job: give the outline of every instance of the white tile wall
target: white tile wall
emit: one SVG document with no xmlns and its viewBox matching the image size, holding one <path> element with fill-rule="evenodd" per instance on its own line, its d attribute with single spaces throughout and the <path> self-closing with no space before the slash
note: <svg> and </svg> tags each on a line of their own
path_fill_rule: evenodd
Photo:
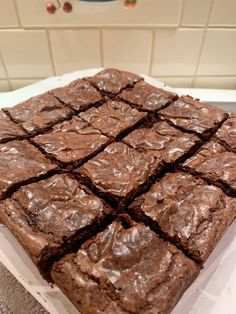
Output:
<svg viewBox="0 0 236 314">
<path fill-rule="evenodd" d="M 213 0 L 185 0 L 184 3 L 182 19 L 181 24 L 183 26 L 204 26 L 206 25 L 209 12 L 210 8 L 212 4 Z"/>
<path fill-rule="evenodd" d="M 210 16 L 209 23 L 210 26 L 236 26 L 236 1 L 234 0 L 214 0 L 214 5 Z"/>
<path fill-rule="evenodd" d="M 0 27 L 17 27 L 19 26 L 19 22 L 17 16 L 16 10 L 15 9 L 14 0 L 0 0 Z"/>
</svg>

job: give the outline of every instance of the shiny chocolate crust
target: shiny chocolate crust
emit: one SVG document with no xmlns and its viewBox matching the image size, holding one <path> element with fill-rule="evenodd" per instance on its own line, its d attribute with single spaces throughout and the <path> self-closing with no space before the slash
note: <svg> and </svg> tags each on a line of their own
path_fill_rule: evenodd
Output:
<svg viewBox="0 0 236 314">
<path fill-rule="evenodd" d="M 131 214 L 149 223 L 157 231 L 161 231 L 165 237 L 173 242 L 179 247 L 186 252 L 187 255 L 199 262 L 204 263 L 236 216 L 236 200 L 225 195 L 221 189 L 212 185 L 208 185 L 203 180 L 186 173 L 178 172 L 167 174 L 158 182 L 153 185 L 148 193 L 137 198 L 129 207 Z"/>
<path fill-rule="evenodd" d="M 213 106 L 205 104 L 193 99 L 189 96 L 183 96 L 166 108 L 158 112 L 158 116 L 163 120 L 168 120 L 176 126 L 186 131 L 192 132 L 196 133 L 203 138 L 206 139 L 214 133 L 224 120 L 227 118 L 228 114 L 222 110 Z"/>
<path fill-rule="evenodd" d="M 145 118 L 147 114 L 139 111 L 131 107 L 127 104 L 121 101 L 110 101 L 97 108 L 91 108 L 85 112 L 80 113 L 81 117 L 90 124 L 101 131 L 106 135 L 116 137 L 121 133 L 131 129 L 139 123 Z"/>
<path fill-rule="evenodd" d="M 21 124 L 22 127 L 30 134 L 35 134 L 44 130 L 66 119 L 72 115 L 72 111 L 68 108 L 64 106 L 53 96 L 49 93 L 45 93 L 45 94 L 38 96 L 32 98 L 11 108 L 7 108 L 5 109 L 14 121 Z"/>
<path fill-rule="evenodd" d="M 216 139 L 229 150 L 235 152 L 236 154 L 236 113 L 235 115 L 231 115 L 223 124 L 218 130 L 215 135 Z"/>
<path fill-rule="evenodd" d="M 53 257 L 58 256 L 71 250 L 73 245 L 77 245 L 88 236 L 93 234 L 99 227 L 102 221 L 112 213 L 112 209 L 101 200 L 90 192 L 87 188 L 81 185 L 74 179 L 65 174 L 57 175 L 45 180 L 22 187 L 18 191 L 13 194 L 12 198 L 2 202 L 0 206 L 0 218 L 5 225 L 9 228 L 29 254 L 32 259 L 36 264 L 44 277 L 48 279 L 48 275 Z"/>
<path fill-rule="evenodd" d="M 33 140 L 39 146 L 50 156 L 65 164 L 72 164 L 77 165 L 81 164 L 91 157 L 96 153 L 107 145 L 111 140 L 100 132 L 98 129 L 96 129 L 89 125 L 81 119 L 77 117 L 73 117 L 71 120 L 62 122 L 53 127 L 52 131 L 48 132 L 48 133 L 36 136 Z"/>
<path fill-rule="evenodd" d="M 76 254 L 67 255 L 53 266 L 52 277 L 57 284 L 74 304 L 81 313 L 86 314 L 94 313 L 95 314 L 107 313 L 112 314 L 124 313 L 149 314 L 165 314 L 170 313 L 174 306 L 187 288 L 199 273 L 199 269 L 197 265 L 172 245 L 162 240 L 146 226 L 134 223 L 130 226 L 124 226 L 119 221 L 115 221 L 102 232 L 95 237 L 88 241 L 81 247 Z"/>
<path fill-rule="evenodd" d="M 172 102 L 177 99 L 177 95 L 164 90 L 159 88 L 157 88 L 145 82 L 139 82 L 132 88 L 124 90 L 118 97 L 136 106 L 140 109 L 152 112 L 155 112 L 165 107 Z"/>
<path fill-rule="evenodd" d="M 7 196 L 8 192 L 16 186 L 17 186 L 33 179 L 38 178 L 46 174 L 56 168 L 56 165 L 52 164 L 41 152 L 27 141 L 23 140 L 21 141 L 13 141 L 6 143 L 0 145 L 0 199 Z"/>
<path fill-rule="evenodd" d="M 100 91 L 104 93 L 115 95 L 122 91 L 125 88 L 133 85 L 138 82 L 143 80 L 143 78 L 136 74 L 125 71 L 120 71 L 116 69 L 104 69 L 92 77 L 89 77 L 86 79 Z"/>
<path fill-rule="evenodd" d="M 79 79 L 75 81 L 64 87 L 58 88 L 51 91 L 49 92 L 51 93 L 62 102 L 68 105 L 77 111 L 85 110 L 91 106 L 101 101 L 102 97 L 100 93 L 88 82 L 85 81 L 85 80 Z"/>
<path fill-rule="evenodd" d="M 13 139 L 21 139 L 25 137 L 26 137 L 26 133 L 22 130 L 22 128 L 15 123 L 11 121 L 11 120 L 1 109 L 0 111 L 0 143 L 3 143 Z"/>
<path fill-rule="evenodd" d="M 152 128 L 143 128 L 137 129 L 132 132 L 122 140 L 124 142 L 130 146 L 141 151 L 146 152 L 154 156 L 164 160 L 167 163 L 171 163 L 178 162 L 190 152 L 195 149 L 201 144 L 201 140 L 193 134 L 185 133 L 171 126 L 167 122 L 163 121 L 154 124 Z"/>
</svg>

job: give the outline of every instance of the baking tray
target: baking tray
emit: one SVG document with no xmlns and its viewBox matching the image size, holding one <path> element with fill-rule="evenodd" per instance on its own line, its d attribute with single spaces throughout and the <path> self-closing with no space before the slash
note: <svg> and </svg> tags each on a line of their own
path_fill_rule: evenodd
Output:
<svg viewBox="0 0 236 314">
<path fill-rule="evenodd" d="M 221 314 L 223 313 L 232 314 L 236 312 L 236 226 L 235 221 L 231 226 L 207 261 L 204 268 L 197 279 L 186 292 L 178 304 L 171 314 Z M 32 294 L 39 303 L 51 314 L 78 314 L 78 312 L 72 304 L 57 287 L 53 287 L 42 279 L 36 267 L 32 262 L 24 250 L 6 227 L 0 224 L 0 261 L 15 277 L 25 288 L 28 292 Z M 0 93 L 0 108 L 8 106 L 13 106 L 20 102 L 56 87 L 63 86 L 68 83 L 77 78 L 95 74 L 99 69 L 92 69 L 90 70 L 74 72 L 60 77 L 54 77 L 15 91 L 8 93 Z M 163 87 L 171 91 L 177 91 L 149 77 L 145 77 L 146 81 L 158 87 Z M 229 101 L 228 95 L 227 106 L 228 110 L 234 111 L 235 107 L 233 103 Z M 191 90 L 188 90 L 187 94 L 191 94 Z M 224 102 L 222 97 L 221 107 Z M 186 90 L 180 90 L 183 94 Z M 203 98 L 202 100 L 208 100 Z"/>
</svg>

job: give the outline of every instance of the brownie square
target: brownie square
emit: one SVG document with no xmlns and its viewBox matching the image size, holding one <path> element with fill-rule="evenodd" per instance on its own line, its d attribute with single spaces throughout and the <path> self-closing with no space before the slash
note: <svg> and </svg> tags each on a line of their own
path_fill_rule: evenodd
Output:
<svg viewBox="0 0 236 314">
<path fill-rule="evenodd" d="M 188 171 L 194 174 L 198 174 L 209 182 L 218 186 L 224 189 L 227 194 L 231 194 L 236 196 L 236 154 L 232 152 L 227 151 L 225 147 L 213 140 L 202 146 L 202 147 L 195 155 L 190 158 L 186 160 L 182 166 L 183 169 Z"/>
<path fill-rule="evenodd" d="M 150 155 L 133 149 L 122 143 L 113 143 L 106 147 L 104 151 L 100 153 L 79 168 L 75 169 L 75 173 L 78 173 L 80 178 L 100 195 L 102 196 L 115 206 L 122 207 L 129 201 L 129 199 L 135 195 L 163 168 L 163 161 Z"/>
<path fill-rule="evenodd" d="M 109 69 L 109 68 L 101 71 L 96 74 L 96 75 L 92 77 L 89 77 L 86 79 L 100 91 L 106 94 L 113 96 L 117 94 L 127 87 L 132 86 L 136 83 L 143 80 L 143 78 L 138 75 L 125 71 L 120 71 L 116 69 Z"/>
<path fill-rule="evenodd" d="M 129 131 L 136 126 L 142 122 L 147 115 L 148 114 L 139 111 L 131 107 L 127 104 L 121 101 L 110 101 L 97 108 L 91 108 L 85 112 L 79 113 L 82 118 L 93 126 L 101 131 L 105 134 L 109 136 L 116 137 L 125 132 Z"/>
<path fill-rule="evenodd" d="M 129 226 L 125 225 L 118 221 L 115 221 L 102 232 L 95 237 L 83 244 L 76 254 L 67 255 L 53 266 L 52 277 L 57 284 L 74 304 L 80 312 L 84 314 L 95 313 L 110 313 L 108 314 L 135 313 L 143 314 L 152 313 L 170 313 L 173 308 L 184 292 L 197 276 L 199 272 L 198 266 L 175 247 L 161 239 L 147 227 L 142 224 L 134 223 Z"/>
<path fill-rule="evenodd" d="M 179 162 L 198 147 L 201 145 L 201 141 L 198 137 L 193 134 L 185 133 L 171 126 L 165 121 L 155 123 L 152 128 L 141 128 L 135 130 L 125 137 L 122 141 L 132 147 L 141 151 L 146 152 L 154 156 L 164 160 L 167 163 L 172 163 Z"/>
<path fill-rule="evenodd" d="M 55 89 L 50 92 L 62 102 L 68 105 L 78 112 L 78 111 L 85 110 L 91 106 L 101 101 L 102 99 L 102 95 L 88 82 L 84 80 L 80 79 L 79 79 L 75 81 L 64 87 Z"/>
<path fill-rule="evenodd" d="M 203 180 L 186 173 L 178 172 L 176 173 L 168 173 L 158 182 L 153 185 L 148 193 L 139 197 L 130 205 L 129 209 L 133 215 L 151 224 L 154 230 L 160 231 L 170 240 L 185 251 L 187 255 L 199 262 L 204 263 L 216 245 L 236 216 L 236 199 L 230 198 L 224 194 L 222 190 L 215 186 L 206 184 Z"/>
<path fill-rule="evenodd" d="M 10 118 L 1 110 L 0 111 L 0 143 L 3 143 L 13 139 L 21 139 L 27 136 L 26 135 L 26 134 L 16 123 L 12 122 Z"/>
<path fill-rule="evenodd" d="M 26 183 L 32 179 L 39 178 L 51 171 L 56 169 L 56 165 L 52 164 L 41 152 L 27 141 L 23 140 L 21 141 L 13 141 L 6 143 L 0 144 L 0 199 L 7 196 L 8 192 L 15 187 L 21 184 Z"/>
<path fill-rule="evenodd" d="M 216 139 L 229 150 L 234 152 L 235 154 L 236 152 L 236 114 L 234 115 L 230 115 L 230 116 L 223 124 L 218 130 L 215 135 Z"/>
<path fill-rule="evenodd" d="M 66 252 L 71 251 L 76 244 L 78 248 L 79 243 L 99 230 L 112 213 L 112 209 L 101 200 L 90 192 L 87 188 L 81 185 L 74 179 L 65 174 L 56 174 L 48 179 L 22 187 L 17 192 L 13 194 L 12 198 L 4 201 L 0 204 L 0 218 L 3 222 L 17 238 L 39 269 L 43 277 L 50 280 L 50 268 L 54 260 Z"/>
<path fill-rule="evenodd" d="M 106 146 L 111 140 L 100 132 L 100 131 L 89 125 L 81 119 L 77 117 L 73 117 L 71 120 L 63 122 L 53 127 L 52 131 L 41 135 L 36 136 L 33 140 L 36 144 L 40 146 L 49 156 L 55 159 L 63 164 L 72 164 L 79 165 L 81 164 L 93 156 L 100 150 Z"/>
<path fill-rule="evenodd" d="M 139 82 L 132 88 L 121 91 L 123 92 L 118 97 L 134 105 L 139 109 L 151 112 L 155 112 L 165 107 L 179 97 L 175 94 L 153 86 L 145 82 Z"/>
<path fill-rule="evenodd" d="M 164 120 L 168 120 L 169 121 L 176 126 L 186 131 L 191 132 L 197 133 L 201 137 L 205 139 L 209 138 L 216 129 L 220 126 L 223 121 L 227 118 L 228 114 L 222 110 L 216 107 L 202 103 L 197 100 L 195 100 L 189 96 L 183 96 L 166 108 L 158 112 L 159 117 Z"/>
<path fill-rule="evenodd" d="M 38 96 L 32 98 L 11 108 L 7 108 L 5 109 L 14 121 L 18 123 L 30 134 L 36 134 L 47 129 L 55 124 L 64 120 L 71 116 L 72 116 L 73 112 L 68 108 L 64 106 L 53 96 L 49 93 L 45 93 L 45 94 Z"/>
</svg>

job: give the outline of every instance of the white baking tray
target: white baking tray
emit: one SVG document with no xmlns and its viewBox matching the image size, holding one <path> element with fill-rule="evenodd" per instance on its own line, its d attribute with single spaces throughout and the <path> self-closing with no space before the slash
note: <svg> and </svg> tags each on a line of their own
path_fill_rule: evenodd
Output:
<svg viewBox="0 0 236 314">
<path fill-rule="evenodd" d="M 236 313 L 236 225 L 234 222 L 206 263 L 204 269 L 196 280 L 186 292 L 174 310 L 172 314 L 220 314 L 224 313 L 228 314 L 232 314 Z M 50 314 L 79 314 L 76 309 L 57 287 L 52 287 L 45 281 L 41 277 L 37 269 L 23 249 L 12 235 L 7 228 L 0 224 L 0 261 L 16 278 L 42 305 Z M 95 74 L 99 69 L 88 70 L 76 72 L 59 77 L 54 77 L 10 93 L 0 93 L 0 107 L 12 106 L 22 101 L 56 87 L 62 86 L 77 78 Z M 209 98 L 209 92 L 201 95 L 202 100 L 221 104 L 227 103 L 227 110 L 235 111 L 235 106 L 234 99 L 236 99 L 235 91 L 221 91 L 221 97 Z M 163 84 L 148 77 L 145 77 L 148 82 L 159 87 L 164 87 Z M 186 92 L 191 95 L 191 89 Z M 181 90 L 180 93 L 185 93 L 185 90 Z M 166 89 L 174 90 L 170 88 L 165 86 Z M 223 93 L 225 93 L 225 98 L 223 98 Z"/>
</svg>

